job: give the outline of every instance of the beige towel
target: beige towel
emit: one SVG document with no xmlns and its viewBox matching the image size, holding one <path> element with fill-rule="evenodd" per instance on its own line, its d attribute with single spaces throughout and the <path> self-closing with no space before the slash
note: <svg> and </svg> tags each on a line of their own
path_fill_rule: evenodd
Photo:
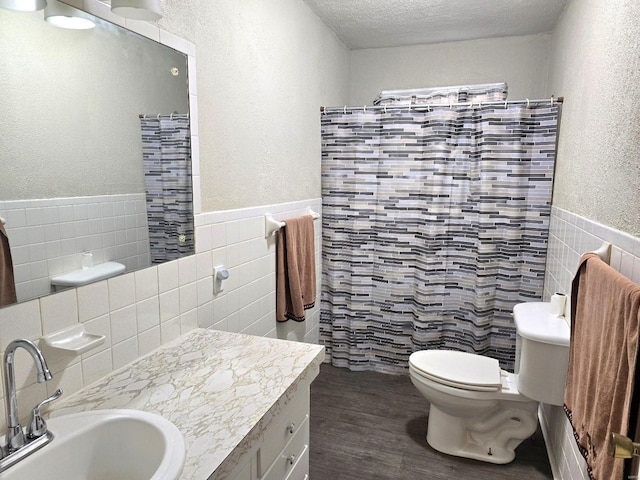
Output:
<svg viewBox="0 0 640 480">
<path fill-rule="evenodd" d="M 13 267 L 8 235 L 4 227 L 0 222 L 0 306 L 4 306 L 17 302 L 15 285 Z"/>
<path fill-rule="evenodd" d="M 590 478 L 597 480 L 623 480 L 624 461 L 608 455 L 607 446 L 610 433 L 630 435 L 630 420 L 638 346 L 640 299 L 640 287 L 620 274 L 594 254 L 584 254 L 572 286 L 572 317 L 569 365 L 565 394 L 565 410 L 571 422 L 580 451 L 587 461 Z"/>
<path fill-rule="evenodd" d="M 276 321 L 284 321 L 291 319 L 298 321 L 305 321 L 305 310 L 313 307 L 315 303 L 316 291 L 316 282 L 314 232 L 313 217 L 307 216 L 284 220 L 286 225 L 278 233 L 276 257 L 277 264 L 276 273 Z"/>
</svg>

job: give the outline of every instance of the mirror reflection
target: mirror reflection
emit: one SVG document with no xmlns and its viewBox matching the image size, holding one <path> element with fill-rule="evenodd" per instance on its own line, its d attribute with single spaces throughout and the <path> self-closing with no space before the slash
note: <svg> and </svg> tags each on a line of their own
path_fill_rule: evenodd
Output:
<svg viewBox="0 0 640 480">
<path fill-rule="evenodd" d="M 0 264 L 0 304 L 7 304 L 7 261 L 12 263 L 17 302 L 35 298 L 62 288 L 79 285 L 194 253 L 187 63 L 186 55 L 95 17 L 95 29 L 68 30 L 45 23 L 42 12 L 20 13 L 0 9 L 0 57 L 4 59 L 0 77 L 0 165 L 0 211 L 6 236 L 0 231 L 0 240 L 5 246 Z"/>
</svg>

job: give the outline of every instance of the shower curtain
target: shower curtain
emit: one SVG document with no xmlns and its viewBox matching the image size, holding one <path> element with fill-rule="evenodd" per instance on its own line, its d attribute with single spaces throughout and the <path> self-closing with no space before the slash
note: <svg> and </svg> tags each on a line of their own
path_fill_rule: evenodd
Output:
<svg viewBox="0 0 640 480">
<path fill-rule="evenodd" d="M 140 115 L 141 124 L 147 211 L 151 260 L 152 264 L 173 260 L 195 252 L 192 197 L 190 142 L 190 125 L 188 115 L 171 114 L 152 116 Z"/>
<path fill-rule="evenodd" d="M 543 285 L 555 154 L 558 105 L 455 106 L 407 107 L 388 109 L 331 109 L 322 114 L 323 263 L 320 336 L 332 364 L 356 370 L 405 371 L 410 353 L 423 349 L 452 349 L 497 357 L 503 368 L 512 369 L 514 358 L 515 330 L 511 316 L 512 307 L 519 302 L 540 301 Z"/>
</svg>

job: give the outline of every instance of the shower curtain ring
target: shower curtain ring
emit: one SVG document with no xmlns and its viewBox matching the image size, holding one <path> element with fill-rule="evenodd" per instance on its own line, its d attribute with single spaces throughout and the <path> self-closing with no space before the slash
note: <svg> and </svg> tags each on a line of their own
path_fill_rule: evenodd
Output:
<svg viewBox="0 0 640 480">
<path fill-rule="evenodd" d="M 344 114 L 348 113 L 347 112 L 347 108 L 345 104 L 343 111 Z"/>
<path fill-rule="evenodd" d="M 554 96 L 552 95 L 550 99 L 550 106 L 552 106 L 553 108 L 554 102 Z"/>
<path fill-rule="evenodd" d="M 363 112 L 366 113 L 366 105 L 364 105 L 363 108 Z"/>
<path fill-rule="evenodd" d="M 527 108 L 531 107 L 530 106 L 530 101 L 527 97 L 526 102 Z"/>
</svg>

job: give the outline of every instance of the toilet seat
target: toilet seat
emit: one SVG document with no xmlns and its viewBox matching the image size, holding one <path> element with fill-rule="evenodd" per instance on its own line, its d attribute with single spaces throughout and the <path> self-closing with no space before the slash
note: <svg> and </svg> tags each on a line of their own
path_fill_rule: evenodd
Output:
<svg viewBox="0 0 640 480">
<path fill-rule="evenodd" d="M 409 360 L 410 367 L 417 374 L 438 383 L 463 390 L 493 392 L 498 391 L 501 386 L 501 369 L 497 360 L 489 357 L 463 352 L 447 350 L 425 350 L 412 353 Z"/>
</svg>

